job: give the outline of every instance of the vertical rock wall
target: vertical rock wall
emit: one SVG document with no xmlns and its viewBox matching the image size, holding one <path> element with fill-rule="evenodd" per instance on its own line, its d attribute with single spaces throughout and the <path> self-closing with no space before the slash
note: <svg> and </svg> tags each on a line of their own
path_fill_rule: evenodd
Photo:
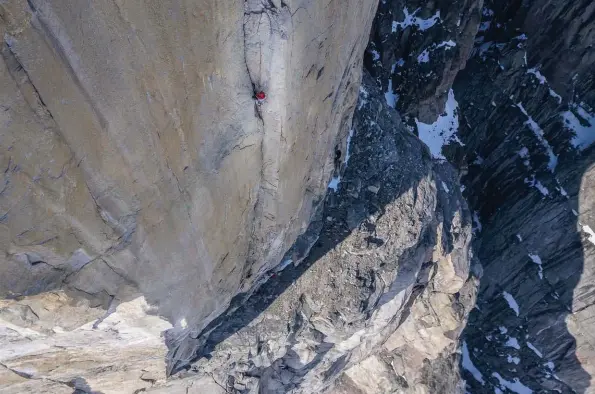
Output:
<svg viewBox="0 0 595 394">
<path fill-rule="evenodd" d="M 307 225 L 315 205 L 322 199 L 333 165 L 334 148 L 347 135 L 360 78 L 362 54 L 376 6 L 376 1 L 287 1 L 169 1 L 125 2 L 118 0 L 84 2 L 11 0 L 0 5 L 2 42 L 0 70 L 2 121 L 0 162 L 3 169 L 0 199 L 1 292 L 4 297 L 26 296 L 61 287 L 106 307 L 113 300 L 128 300 L 141 294 L 175 325 L 200 329 L 223 309 L 235 293 L 249 289 L 266 269 L 272 268 Z M 258 107 L 252 97 L 259 88 L 267 92 L 267 100 Z"/>
<path fill-rule="evenodd" d="M 11 0 L 0 3 L 0 251 L 0 311 L 1 375 L 0 392 L 58 392 L 79 390 L 129 393 L 147 388 L 165 379 L 165 344 L 157 331 L 170 327 L 171 336 L 181 341 L 196 335 L 240 293 L 251 293 L 301 234 L 326 193 L 328 181 L 335 168 L 335 150 L 344 149 L 361 79 L 362 57 L 376 8 L 376 0 L 323 1 L 123 1 L 119 0 L 79 1 Z M 195 386 L 200 393 L 219 388 L 210 378 Z M 257 106 L 253 94 L 263 89 L 267 101 Z M 176 357 L 187 363 L 195 354 L 181 352 Z"/>
</svg>

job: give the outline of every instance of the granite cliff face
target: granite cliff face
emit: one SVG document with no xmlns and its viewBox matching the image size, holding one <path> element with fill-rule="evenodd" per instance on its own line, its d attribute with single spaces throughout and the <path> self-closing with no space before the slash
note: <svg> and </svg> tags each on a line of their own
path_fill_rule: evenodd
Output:
<svg viewBox="0 0 595 394">
<path fill-rule="evenodd" d="M 1 139 L 0 246 L 2 250 L 0 294 L 9 299 L 2 312 L 7 327 L 16 322 L 37 332 L 36 315 L 43 323 L 42 337 L 71 330 L 133 301 L 138 310 L 162 316 L 184 335 L 199 332 L 226 308 L 234 294 L 251 290 L 306 229 L 318 204 L 323 200 L 332 170 L 335 146 L 346 140 L 361 78 L 361 60 L 376 7 L 376 1 L 319 2 L 311 1 L 156 1 L 144 2 L 100 1 L 86 2 L 13 0 L 0 3 L 1 58 L 0 71 Z M 46 321 L 38 308 L 59 309 L 64 301 L 89 319 Z M 257 107 L 252 95 L 263 89 L 269 98 Z M 42 368 L 23 373 L 35 379 L 45 374 Z M 7 328 L 19 342 L 34 334 L 15 334 Z M 68 382 L 72 376 L 54 379 Z"/>
<path fill-rule="evenodd" d="M 68 300 L 66 293 L 52 292 L 5 301 L 2 310 L 6 327 L 2 374 L 5 392 L 76 392 L 251 393 L 309 393 L 319 391 L 346 393 L 423 390 L 453 392 L 462 390 L 456 353 L 458 339 L 475 299 L 476 280 L 469 276 L 472 217 L 460 192 L 457 175 L 449 165 L 433 159 L 426 146 L 404 126 L 395 110 L 384 103 L 383 94 L 368 75 L 359 91 L 359 101 L 344 149 L 335 151 L 335 169 L 330 190 L 307 230 L 288 251 L 278 267 L 266 273 L 265 282 L 255 290 L 237 294 L 227 310 L 197 334 L 190 328 L 173 327 L 166 331 L 166 343 L 169 347 L 168 367 L 173 376 L 166 381 L 163 360 L 166 351 L 160 332 L 172 326 L 150 314 L 150 307 L 141 299 L 113 304 L 104 316 L 86 300 Z"/>
<path fill-rule="evenodd" d="M 173 324 L 201 328 L 225 308 L 238 289 L 249 289 L 263 271 L 274 266 L 308 224 L 315 205 L 324 197 L 335 145 L 347 134 L 360 80 L 362 52 L 375 7 L 375 1 L 350 3 L 348 11 L 332 3 L 218 2 L 187 3 L 161 1 L 140 5 L 110 1 L 87 3 L 12 1 L 2 3 L 2 74 L 3 136 L 2 144 L 3 186 L 1 199 L 2 219 L 2 295 L 12 297 L 33 295 L 59 287 L 107 306 L 113 300 L 128 300 L 142 296 Z M 265 89 L 269 99 L 261 106 L 254 106 L 253 93 Z"/>
<path fill-rule="evenodd" d="M 273 1 L 197 2 L 160 1 L 138 4 L 117 1 L 81 2 L 12 1 L 2 3 L 2 158 L 3 176 L 1 201 L 3 263 L 1 292 L 5 296 L 28 296 L 61 287 L 107 305 L 111 299 L 127 300 L 142 296 L 173 324 L 201 328 L 225 308 L 238 289 L 249 289 L 264 271 L 274 266 L 308 224 L 317 203 L 322 200 L 333 164 L 331 153 L 349 129 L 361 73 L 361 57 L 376 4 L 372 1 L 343 4 L 310 2 L 286 3 Z M 257 107 L 252 96 L 259 90 L 267 91 L 268 101 Z"/>
</svg>

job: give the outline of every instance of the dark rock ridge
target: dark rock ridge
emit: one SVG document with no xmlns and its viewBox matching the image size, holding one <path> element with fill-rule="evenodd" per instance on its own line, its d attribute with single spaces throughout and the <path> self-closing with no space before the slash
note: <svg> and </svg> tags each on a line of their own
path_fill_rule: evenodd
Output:
<svg viewBox="0 0 595 394">
<path fill-rule="evenodd" d="M 475 250 L 483 268 L 477 306 L 472 312 L 461 345 L 468 393 L 592 392 L 592 377 L 595 372 L 592 319 L 595 300 L 592 289 L 595 252 L 594 182 L 595 100 L 595 2 L 521 1 L 462 3 L 399 1 L 387 1 L 380 5 L 365 63 L 385 92 L 390 82 L 399 98 L 395 106 L 412 120 L 432 123 L 443 110 L 441 106 L 452 81 L 453 99 L 457 105 L 458 133 L 441 152 L 461 170 L 466 197 L 475 213 L 476 231 Z M 404 10 L 421 18 L 405 26 Z M 455 45 L 437 47 L 448 40 L 454 41 Z M 431 116 L 432 105 L 440 109 Z M 395 20 L 396 32 L 389 25 Z"/>
</svg>

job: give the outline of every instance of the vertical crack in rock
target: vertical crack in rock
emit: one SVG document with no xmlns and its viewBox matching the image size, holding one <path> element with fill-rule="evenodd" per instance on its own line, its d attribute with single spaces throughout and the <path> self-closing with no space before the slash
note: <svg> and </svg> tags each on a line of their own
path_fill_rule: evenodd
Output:
<svg viewBox="0 0 595 394">
<path fill-rule="evenodd" d="M 14 39 L 10 36 L 5 34 L 3 46 L 0 52 L 6 64 L 10 74 L 17 85 L 22 92 L 32 110 L 43 119 L 48 116 L 53 122 L 54 118 L 49 108 L 46 105 L 37 88 L 33 83 L 27 71 L 21 63 L 16 54 L 11 50 L 10 42 Z M 28 89 L 29 87 L 33 90 L 33 102 L 31 102 L 31 95 L 27 92 L 22 90 Z"/>
</svg>

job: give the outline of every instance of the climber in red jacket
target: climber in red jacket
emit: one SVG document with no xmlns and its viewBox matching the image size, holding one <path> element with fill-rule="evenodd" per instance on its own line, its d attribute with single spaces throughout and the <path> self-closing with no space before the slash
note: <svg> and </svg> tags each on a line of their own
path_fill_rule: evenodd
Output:
<svg viewBox="0 0 595 394">
<path fill-rule="evenodd" d="M 255 99 L 256 99 L 258 104 L 262 104 L 265 100 L 266 98 L 266 94 L 262 91 L 260 91 L 255 94 Z"/>
</svg>

